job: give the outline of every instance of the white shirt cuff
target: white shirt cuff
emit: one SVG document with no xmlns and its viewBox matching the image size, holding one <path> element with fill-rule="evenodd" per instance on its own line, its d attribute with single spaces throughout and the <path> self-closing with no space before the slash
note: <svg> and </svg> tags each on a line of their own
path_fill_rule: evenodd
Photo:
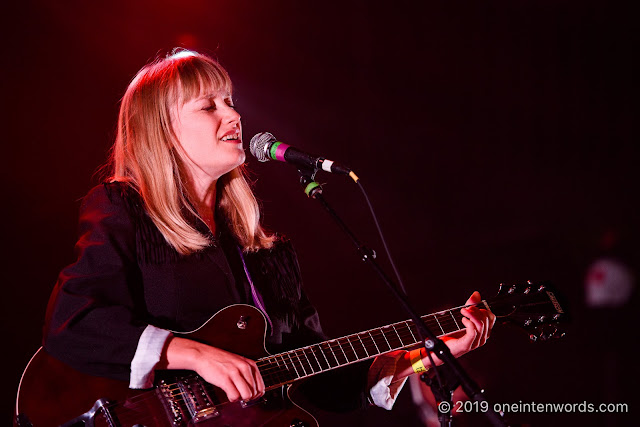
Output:
<svg viewBox="0 0 640 427">
<path fill-rule="evenodd" d="M 163 349 L 167 340 L 172 333 L 168 331 L 148 324 L 140 337 L 136 351 L 131 363 L 131 371 L 129 388 L 134 389 L 144 389 L 153 387 L 154 373 L 154 368 L 160 360 Z"/>
<path fill-rule="evenodd" d="M 391 410 L 399 393 L 406 382 L 406 378 L 400 381 L 392 382 L 396 369 L 397 362 L 403 357 L 405 351 L 397 351 L 376 357 L 368 372 L 369 393 L 373 404 L 384 409 Z"/>
</svg>

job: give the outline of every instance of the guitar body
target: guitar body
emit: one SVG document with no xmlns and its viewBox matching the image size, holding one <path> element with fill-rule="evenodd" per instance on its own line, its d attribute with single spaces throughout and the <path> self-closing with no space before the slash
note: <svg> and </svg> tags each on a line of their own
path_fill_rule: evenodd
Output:
<svg viewBox="0 0 640 427">
<path fill-rule="evenodd" d="M 25 370 L 20 384 L 16 405 L 16 426 L 48 427 L 53 426 L 120 426 L 171 427 L 196 425 L 200 427 L 299 426 L 317 427 L 317 421 L 308 413 L 293 403 L 288 396 L 296 386 L 281 387 L 268 391 L 262 399 L 244 404 L 239 402 L 229 403 L 223 391 L 206 383 L 191 372 L 179 372 L 175 378 L 159 375 L 163 380 L 152 390 L 130 390 L 126 382 L 97 377 L 81 373 L 49 355 L 42 347 L 37 351 Z M 265 320 L 261 312 L 249 305 L 234 305 L 221 310 L 199 329 L 184 336 L 253 359 L 257 359 L 268 355 L 264 348 Z"/>
</svg>

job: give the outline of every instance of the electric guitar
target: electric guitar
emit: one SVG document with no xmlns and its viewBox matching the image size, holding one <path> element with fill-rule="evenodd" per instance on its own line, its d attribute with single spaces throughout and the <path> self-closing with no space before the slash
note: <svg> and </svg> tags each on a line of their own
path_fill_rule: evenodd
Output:
<svg viewBox="0 0 640 427">
<path fill-rule="evenodd" d="M 130 390 L 126 382 L 91 376 L 81 373 L 52 357 L 41 347 L 32 358 L 22 375 L 16 403 L 14 426 L 21 427 L 75 426 L 116 427 L 174 427 L 187 426 L 210 427 L 280 426 L 311 427 L 318 425 L 314 417 L 296 404 L 291 398 L 300 380 L 395 350 L 416 347 L 420 342 L 416 326 L 408 320 L 270 356 L 264 349 L 266 322 L 261 312 L 250 305 L 232 305 L 218 312 L 203 326 L 185 336 L 255 360 L 266 385 L 266 395 L 254 401 L 229 402 L 222 390 L 206 382 L 194 372 L 184 371 L 156 382 L 154 388 L 147 390 Z M 549 284 L 537 285 L 529 283 L 510 286 L 502 285 L 494 298 L 480 302 L 477 306 L 490 309 L 501 323 L 513 323 L 527 330 L 532 341 L 562 336 L 561 323 L 568 317 Z M 459 307 L 421 317 L 430 329 L 440 337 L 464 329 Z"/>
</svg>

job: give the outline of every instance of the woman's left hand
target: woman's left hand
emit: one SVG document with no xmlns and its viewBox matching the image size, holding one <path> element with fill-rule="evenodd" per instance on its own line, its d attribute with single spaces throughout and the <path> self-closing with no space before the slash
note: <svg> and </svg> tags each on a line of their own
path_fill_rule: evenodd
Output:
<svg viewBox="0 0 640 427">
<path fill-rule="evenodd" d="M 470 297 L 465 304 L 471 307 L 462 308 L 461 312 L 463 316 L 462 322 L 466 328 L 462 331 L 440 338 L 449 348 L 454 357 L 458 357 L 485 344 L 490 335 L 491 330 L 495 322 L 496 317 L 491 311 L 473 306 L 481 301 L 480 293 L 476 291 Z"/>
<path fill-rule="evenodd" d="M 489 310 L 474 306 L 482 300 L 480 294 L 476 290 L 467 301 L 465 305 L 469 306 L 460 310 L 463 315 L 462 321 L 466 329 L 460 331 L 440 338 L 449 348 L 453 356 L 457 358 L 464 354 L 485 344 L 489 336 L 496 319 L 495 315 Z M 423 347 L 407 352 L 401 351 L 389 353 L 387 356 L 399 357 L 396 366 L 396 372 L 393 379 L 394 382 L 414 373 L 414 369 L 412 366 L 412 359 L 420 352 L 423 366 L 428 368 L 431 364 L 430 360 Z M 432 355 L 433 359 L 437 366 L 442 363 L 433 352 Z"/>
</svg>

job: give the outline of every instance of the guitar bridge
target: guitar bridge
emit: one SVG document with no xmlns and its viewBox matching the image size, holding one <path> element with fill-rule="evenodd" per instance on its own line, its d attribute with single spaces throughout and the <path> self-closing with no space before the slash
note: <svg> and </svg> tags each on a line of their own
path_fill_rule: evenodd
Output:
<svg viewBox="0 0 640 427">
<path fill-rule="evenodd" d="M 190 414 L 192 423 L 196 423 L 218 416 L 219 414 L 214 405 L 212 400 L 207 391 L 203 382 L 199 376 L 190 376 L 180 380 L 178 384 L 185 403 Z"/>
<path fill-rule="evenodd" d="M 266 403 L 267 401 L 266 396 L 263 396 L 249 401 L 241 400 L 240 403 L 241 407 L 244 408 L 250 407 L 259 404 Z"/>
</svg>

